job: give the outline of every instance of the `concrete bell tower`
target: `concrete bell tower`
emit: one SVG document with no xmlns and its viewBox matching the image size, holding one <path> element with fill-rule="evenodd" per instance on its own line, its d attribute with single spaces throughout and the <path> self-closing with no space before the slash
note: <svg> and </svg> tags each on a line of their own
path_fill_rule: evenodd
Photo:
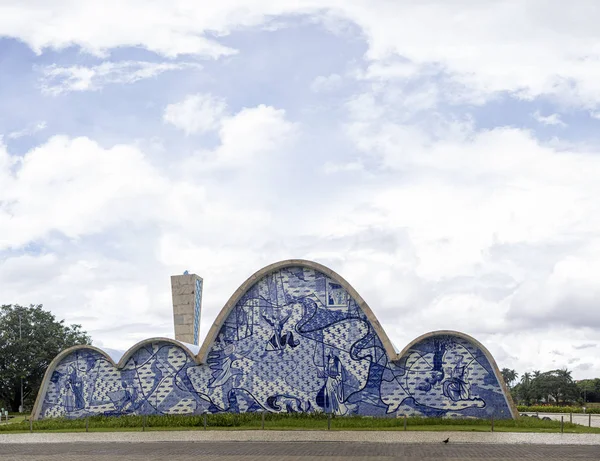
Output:
<svg viewBox="0 0 600 461">
<path fill-rule="evenodd" d="M 171 276 L 172 299 L 173 307 L 175 340 L 195 345 L 199 345 L 199 338 L 203 283 L 203 279 L 195 274 L 191 274 L 185 271 L 183 275 L 179 275 Z"/>
</svg>

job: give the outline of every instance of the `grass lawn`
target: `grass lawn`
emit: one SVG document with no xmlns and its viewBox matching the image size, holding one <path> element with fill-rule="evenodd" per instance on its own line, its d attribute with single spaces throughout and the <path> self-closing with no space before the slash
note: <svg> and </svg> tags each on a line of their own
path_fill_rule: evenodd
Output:
<svg viewBox="0 0 600 461">
<path fill-rule="evenodd" d="M 130 416 L 112 417 L 96 416 L 88 418 L 88 427 L 90 432 L 129 431 L 141 431 L 144 423 L 147 431 L 204 430 L 204 415 L 152 415 L 145 418 L 141 416 Z M 408 431 L 470 431 L 487 432 L 491 431 L 491 420 L 427 418 L 410 417 L 406 419 Z M 264 426 L 265 430 L 328 430 L 327 414 L 265 414 Z M 355 430 L 404 431 L 404 419 L 391 417 L 383 418 L 361 417 L 332 417 L 331 422 L 331 430 Z M 223 414 L 207 415 L 206 420 L 208 430 L 262 430 L 262 414 L 249 413 L 247 414 Z M 499 432 L 527 432 L 556 433 L 560 432 L 560 422 L 539 420 L 535 418 L 522 418 L 518 420 L 498 420 L 494 422 L 494 431 Z M 69 420 L 65 419 L 48 419 L 32 423 L 34 432 L 82 432 L 86 430 L 86 419 Z M 0 425 L 0 433 L 10 433 L 29 432 L 29 422 L 22 414 L 18 420 L 14 419 L 12 423 Z M 600 433 L 600 428 L 591 428 L 564 422 L 564 433 Z"/>
<path fill-rule="evenodd" d="M 0 425 L 6 425 L 16 423 L 21 423 L 25 421 L 28 417 L 28 415 L 20 414 L 9 414 L 9 419 L 7 422 L 4 418 L 6 417 L 3 417 L 2 422 L 0 422 Z"/>
</svg>

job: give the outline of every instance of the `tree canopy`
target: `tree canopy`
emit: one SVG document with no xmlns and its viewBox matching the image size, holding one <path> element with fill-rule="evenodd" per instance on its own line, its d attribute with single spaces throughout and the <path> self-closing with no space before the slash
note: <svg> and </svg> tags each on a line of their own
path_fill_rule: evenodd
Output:
<svg viewBox="0 0 600 461">
<path fill-rule="evenodd" d="M 80 325 L 65 325 L 64 320 L 58 321 L 52 313 L 43 309 L 42 305 L 32 305 L 28 307 L 16 305 L 1 305 L 0 310 L 0 401 L 12 411 L 17 411 L 21 403 L 21 378 L 23 382 L 23 391 L 26 408 L 31 405 L 36 396 L 46 370 L 51 361 L 61 351 L 71 346 L 83 344 L 91 344 L 91 338 L 86 332 L 82 331 Z"/>
<path fill-rule="evenodd" d="M 587 379 L 577 382 L 577 385 L 582 396 L 584 402 L 600 402 L 600 378 L 593 379 Z"/>
<path fill-rule="evenodd" d="M 503 368 L 501 371 L 502 376 L 506 384 L 509 388 L 512 387 L 512 383 L 518 378 L 518 374 L 515 370 L 506 368 Z"/>
<path fill-rule="evenodd" d="M 541 402 L 553 402 L 557 404 L 562 404 L 579 400 L 581 397 L 580 389 L 573 379 L 569 370 L 565 369 L 557 369 L 544 372 L 536 371 L 532 373 L 524 373 L 521 378 L 521 381 L 511 390 L 518 401 L 526 405 Z"/>
</svg>

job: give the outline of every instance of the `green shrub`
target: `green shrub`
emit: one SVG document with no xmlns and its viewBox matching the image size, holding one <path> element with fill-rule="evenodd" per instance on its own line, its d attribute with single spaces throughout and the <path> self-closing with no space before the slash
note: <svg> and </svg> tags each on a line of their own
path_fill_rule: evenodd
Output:
<svg viewBox="0 0 600 461">
<path fill-rule="evenodd" d="M 578 406 L 547 406 L 543 405 L 531 406 L 526 406 L 519 405 L 517 408 L 519 412 L 559 413 L 583 413 L 583 408 Z M 586 407 L 586 413 L 600 414 L 600 408 L 596 407 Z"/>
</svg>

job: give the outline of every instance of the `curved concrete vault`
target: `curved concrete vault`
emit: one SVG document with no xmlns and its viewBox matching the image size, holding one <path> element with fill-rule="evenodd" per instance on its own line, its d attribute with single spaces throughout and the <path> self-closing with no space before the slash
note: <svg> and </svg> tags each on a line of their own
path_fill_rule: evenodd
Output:
<svg viewBox="0 0 600 461">
<path fill-rule="evenodd" d="M 166 338 L 151 338 L 136 344 L 118 358 L 92 346 L 78 346 L 65 350 L 54 359 L 47 370 L 32 413 L 34 419 L 62 416 L 76 418 L 90 415 L 157 414 L 187 414 L 266 411 L 276 412 L 321 411 L 344 415 L 409 415 L 455 417 L 515 418 L 519 415 L 493 358 L 484 346 L 468 335 L 453 331 L 435 331 L 420 336 L 398 353 L 368 305 L 347 281 L 325 266 L 306 260 L 288 260 L 269 265 L 253 274 L 233 294 L 216 318 L 201 347 Z"/>
</svg>

